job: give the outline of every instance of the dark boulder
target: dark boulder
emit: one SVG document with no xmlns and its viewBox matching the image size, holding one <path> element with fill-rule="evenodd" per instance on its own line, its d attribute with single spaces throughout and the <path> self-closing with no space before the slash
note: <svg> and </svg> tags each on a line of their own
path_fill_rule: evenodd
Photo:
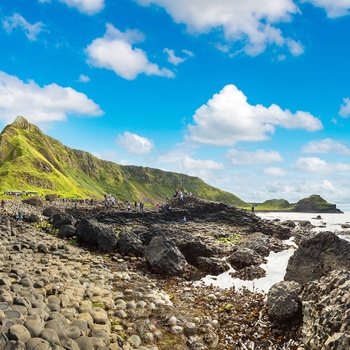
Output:
<svg viewBox="0 0 350 350">
<path fill-rule="evenodd" d="M 227 260 L 234 268 L 239 269 L 254 265 L 260 265 L 264 261 L 262 257 L 251 249 L 249 248 L 242 247 L 238 246 L 233 253 L 229 256 Z"/>
<path fill-rule="evenodd" d="M 292 281 L 283 281 L 275 284 L 271 287 L 267 295 L 268 314 L 271 320 L 276 323 L 296 323 L 300 321 L 302 317 L 302 305 L 300 297 L 301 292 L 302 288 L 300 284 L 296 282 Z"/>
<path fill-rule="evenodd" d="M 42 207 L 44 204 L 44 203 L 43 199 L 39 196 L 35 196 L 33 197 L 32 197 L 25 199 L 22 201 L 23 203 L 38 207 Z"/>
<path fill-rule="evenodd" d="M 145 248 L 142 243 L 142 242 L 135 233 L 131 232 L 129 233 L 122 233 L 119 238 L 118 245 L 118 251 L 123 255 L 133 256 L 140 257 L 138 256 L 143 256 Z"/>
<path fill-rule="evenodd" d="M 76 228 L 72 225 L 63 225 L 59 228 L 58 233 L 58 237 L 63 238 L 72 238 L 75 234 Z"/>
<path fill-rule="evenodd" d="M 145 248 L 145 256 L 151 268 L 155 273 L 167 275 L 171 276 L 180 275 L 184 274 L 188 266 L 185 258 L 181 252 L 171 240 L 163 236 L 155 236 L 151 241 L 149 245 Z"/>
<path fill-rule="evenodd" d="M 193 264 L 194 266 L 200 270 L 212 275 L 218 275 L 224 272 L 229 270 L 230 266 L 224 261 L 222 259 L 210 257 L 198 257 Z"/>
<path fill-rule="evenodd" d="M 74 226 L 76 223 L 76 219 L 71 215 L 65 212 L 59 212 L 61 213 L 54 214 L 52 218 L 52 221 L 53 227 L 57 229 L 64 225 L 69 225 Z"/>
<path fill-rule="evenodd" d="M 335 234 L 331 232 L 322 232 L 311 236 L 313 237 L 302 239 L 298 248 L 290 259 L 288 263 L 284 280 L 289 281 L 295 281 L 304 286 L 310 282 L 319 279 L 323 276 L 327 275 L 331 270 L 350 269 L 350 242 L 344 240 L 340 238 Z"/>
<path fill-rule="evenodd" d="M 193 237 L 193 236 L 187 233 L 182 232 L 178 232 L 170 238 L 172 239 L 178 248 L 185 257 L 188 263 L 193 264 L 198 257 L 210 257 L 216 254 L 215 253 L 212 248 L 208 247 L 201 239 L 197 237 Z"/>
<path fill-rule="evenodd" d="M 110 227 L 101 224 L 94 220 L 83 219 L 77 224 L 75 233 L 79 242 L 88 244 L 96 247 L 102 251 L 107 252 L 112 252 L 116 250 L 118 239 L 114 231 Z"/>
<path fill-rule="evenodd" d="M 41 220 L 39 216 L 40 215 L 34 214 L 30 214 L 29 216 L 25 217 L 24 218 L 25 221 L 30 223 L 34 223 L 42 221 Z"/>
<path fill-rule="evenodd" d="M 54 206 L 50 206 L 44 209 L 42 214 L 47 217 L 51 217 L 56 214 L 60 213 L 62 210 L 58 207 Z"/>
</svg>

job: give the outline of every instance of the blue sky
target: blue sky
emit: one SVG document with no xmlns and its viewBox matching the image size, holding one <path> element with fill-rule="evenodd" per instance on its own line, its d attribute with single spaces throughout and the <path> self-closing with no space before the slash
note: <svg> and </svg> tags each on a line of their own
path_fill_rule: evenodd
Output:
<svg viewBox="0 0 350 350">
<path fill-rule="evenodd" d="M 350 0 L 248 0 L 59 0 L 3 0 L 0 4 L 0 124 L 2 128 L 21 115 L 67 146 L 92 153 L 98 157 L 122 164 L 141 165 L 198 176 L 211 185 L 233 193 L 244 200 L 260 202 L 268 199 L 283 198 L 293 202 L 313 194 L 319 194 L 327 200 L 340 206 L 350 202 L 350 145 L 349 141 L 350 93 Z"/>
</svg>

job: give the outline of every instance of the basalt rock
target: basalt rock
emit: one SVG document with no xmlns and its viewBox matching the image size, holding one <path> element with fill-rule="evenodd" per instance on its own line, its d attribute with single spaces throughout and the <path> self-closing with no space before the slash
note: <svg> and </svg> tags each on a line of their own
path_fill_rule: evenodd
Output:
<svg viewBox="0 0 350 350">
<path fill-rule="evenodd" d="M 303 322 L 302 333 L 305 349 L 327 349 L 348 350 L 350 347 L 350 323 L 349 319 L 350 309 L 349 303 L 350 297 L 350 273 L 347 269 L 340 271 L 333 271 L 328 275 L 323 277 L 318 281 L 311 282 L 303 293 L 302 297 L 303 301 Z"/>
<path fill-rule="evenodd" d="M 292 257 L 289 259 L 284 280 L 289 281 L 295 281 L 304 286 L 310 282 L 319 279 L 334 270 L 345 269 L 350 269 L 350 242 L 344 240 L 340 238 L 335 234 L 331 232 L 322 232 L 312 236 L 312 237 L 303 239 Z"/>
<path fill-rule="evenodd" d="M 79 242 L 88 244 L 89 246 L 93 246 L 104 252 L 112 252 L 116 250 L 118 239 L 114 231 L 109 227 L 101 224 L 96 221 L 92 220 L 83 219 L 77 224 L 75 232 Z"/>
<path fill-rule="evenodd" d="M 300 284 L 296 282 L 292 281 L 283 281 L 275 284 L 271 287 L 267 295 L 267 299 L 268 311 L 269 317 L 276 323 L 296 323 L 301 321 L 302 315 L 302 305 L 300 297 L 301 292 L 302 288 Z"/>
<path fill-rule="evenodd" d="M 263 262 L 263 258 L 258 254 L 251 249 L 250 248 L 242 247 L 238 246 L 234 252 L 229 256 L 227 260 L 234 268 L 239 269 L 246 268 L 244 267 L 259 265 Z"/>
<path fill-rule="evenodd" d="M 59 228 L 64 225 L 69 225 L 73 226 L 77 223 L 76 222 L 75 218 L 71 215 L 65 212 L 59 212 L 61 213 L 54 214 L 52 218 L 52 221 L 53 227 L 58 229 Z"/>
<path fill-rule="evenodd" d="M 142 243 L 142 242 L 135 233 L 131 232 L 127 233 L 121 233 L 118 242 L 118 251 L 123 255 L 133 256 L 140 257 L 138 256 L 143 256 L 145 248 Z"/>
<path fill-rule="evenodd" d="M 167 275 L 171 276 L 180 275 L 184 274 L 188 266 L 185 258 L 181 252 L 171 240 L 165 237 L 161 236 L 157 236 L 152 239 L 150 243 L 146 248 L 145 252 L 145 256 L 151 268 L 155 273 Z"/>
</svg>

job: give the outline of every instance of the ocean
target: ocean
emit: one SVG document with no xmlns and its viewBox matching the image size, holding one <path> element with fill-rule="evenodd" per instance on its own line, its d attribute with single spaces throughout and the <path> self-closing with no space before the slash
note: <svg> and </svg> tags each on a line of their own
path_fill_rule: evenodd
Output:
<svg viewBox="0 0 350 350">
<path fill-rule="evenodd" d="M 271 252 L 267 258 L 267 262 L 260 266 L 266 271 L 266 276 L 262 278 L 250 281 L 246 281 L 231 277 L 230 273 L 234 272 L 233 268 L 217 276 L 208 275 L 199 281 L 194 282 L 194 284 L 201 285 L 211 285 L 223 288 L 231 288 L 233 285 L 237 289 L 244 287 L 254 291 L 258 291 L 267 293 L 273 284 L 278 282 L 283 281 L 289 257 L 293 255 L 295 248 L 298 248 L 291 238 L 290 240 L 286 241 L 292 248 L 278 253 Z M 261 213 L 257 212 L 256 215 L 267 220 L 274 220 L 278 219 L 282 221 L 289 220 L 295 221 L 304 220 L 310 221 L 316 227 L 311 230 L 317 232 L 326 231 L 331 231 L 336 233 L 343 239 L 350 240 L 350 237 L 341 233 L 350 232 L 350 229 L 345 229 L 340 226 L 343 224 L 350 224 L 350 211 L 347 211 L 342 214 L 293 213 L 271 212 Z M 321 219 L 317 218 L 319 215 Z"/>
</svg>

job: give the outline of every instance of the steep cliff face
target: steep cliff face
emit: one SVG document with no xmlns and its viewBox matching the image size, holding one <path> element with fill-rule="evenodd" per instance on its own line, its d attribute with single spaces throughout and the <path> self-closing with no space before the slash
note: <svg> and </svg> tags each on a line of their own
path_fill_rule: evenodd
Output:
<svg viewBox="0 0 350 350">
<path fill-rule="evenodd" d="M 122 166 L 109 161 L 101 160 L 86 152 L 69 148 L 58 141 L 46 135 L 36 126 L 29 123 L 24 117 L 18 117 L 13 123 L 5 127 L 0 136 L 0 191 L 15 190 L 32 190 L 44 194 L 55 192 L 60 195 L 72 197 L 87 197 L 100 198 L 107 192 L 114 194 L 120 200 L 141 200 L 145 202 L 164 201 L 167 196 L 171 196 L 176 188 L 190 192 L 203 199 L 218 201 L 242 207 L 249 207 L 246 203 L 234 195 L 208 185 L 199 178 L 176 173 L 163 171 L 158 169 L 136 166 Z"/>
</svg>

